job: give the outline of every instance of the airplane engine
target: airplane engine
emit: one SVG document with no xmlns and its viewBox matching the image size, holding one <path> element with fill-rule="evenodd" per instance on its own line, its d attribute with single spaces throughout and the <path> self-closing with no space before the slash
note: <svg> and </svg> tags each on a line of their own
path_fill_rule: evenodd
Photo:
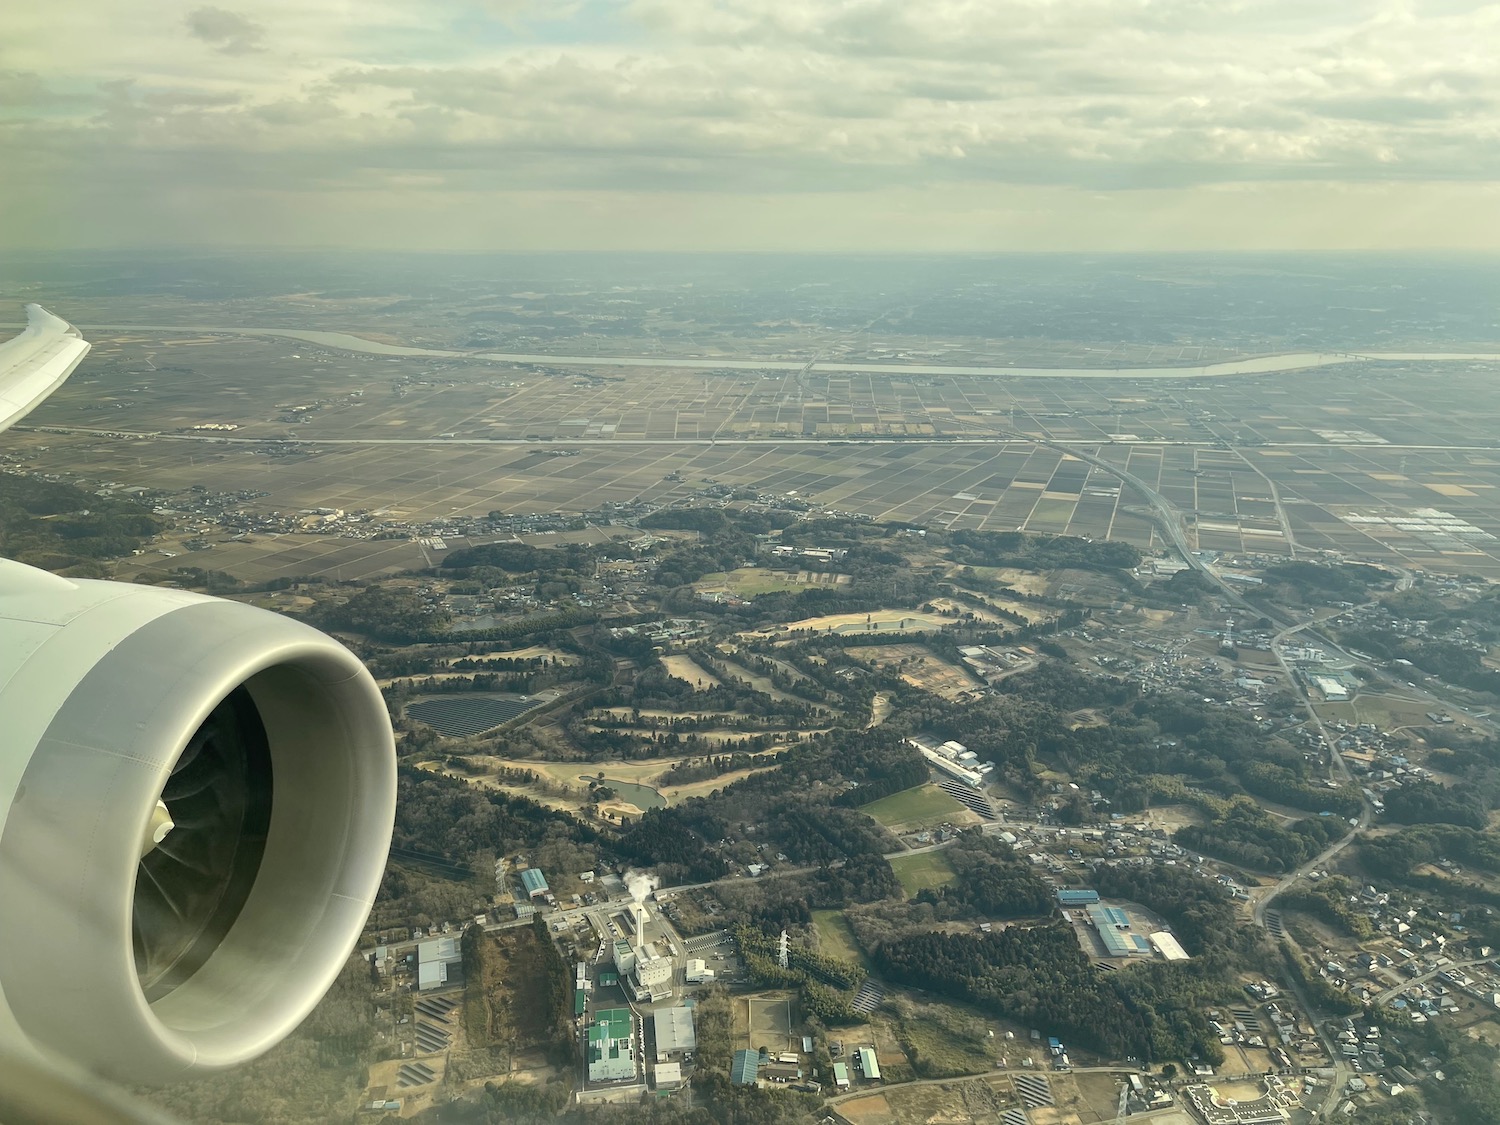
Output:
<svg viewBox="0 0 1500 1125">
<path fill-rule="evenodd" d="M 0 1052 L 62 1058 L 123 1082 L 165 1082 L 232 1066 L 264 1052 L 301 1023 L 344 967 L 364 925 L 385 866 L 395 810 L 395 755 L 387 709 L 370 674 L 347 649 L 307 625 L 242 604 L 154 587 L 61 578 L 0 560 Z"/>
</svg>

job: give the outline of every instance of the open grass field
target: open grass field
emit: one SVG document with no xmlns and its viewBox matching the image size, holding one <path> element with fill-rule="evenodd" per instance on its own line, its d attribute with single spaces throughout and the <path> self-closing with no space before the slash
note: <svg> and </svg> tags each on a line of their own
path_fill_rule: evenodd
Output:
<svg viewBox="0 0 1500 1125">
<path fill-rule="evenodd" d="M 511 650 L 499 650 L 475 654 L 468 657 L 450 657 L 446 662 L 450 664 L 460 659 L 466 658 L 480 660 L 492 658 L 506 660 L 521 660 L 542 659 L 554 664 L 577 664 L 582 660 L 578 655 L 545 646 L 530 646 Z"/>
<path fill-rule="evenodd" d="M 869 963 L 841 910 L 834 909 L 812 910 L 812 915 L 822 953 L 868 967 Z"/>
<path fill-rule="evenodd" d="M 1393 694 L 1361 692 L 1346 706 L 1352 708 L 1357 722 L 1376 724 L 1381 730 L 1393 730 L 1408 726 L 1429 727 L 1433 724 L 1426 716 L 1429 711 L 1446 711 L 1445 707 L 1437 706 L 1430 700 L 1413 699 Z M 1318 706 L 1319 714 L 1325 714 L 1325 706 Z"/>
<path fill-rule="evenodd" d="M 791 632 L 805 631 L 817 633 L 828 632 L 845 635 L 875 633 L 899 633 L 937 631 L 952 623 L 952 619 L 915 610 L 877 610 L 870 613 L 852 613 L 828 615 L 800 620 L 754 635 L 765 636 Z"/>
<path fill-rule="evenodd" d="M 893 1125 L 897 1120 L 891 1109 L 886 1094 L 877 1092 L 862 1095 L 839 1102 L 838 1109 L 841 1116 L 855 1125 Z"/>
<path fill-rule="evenodd" d="M 502 1046 L 511 1049 L 522 1049 L 549 1044 L 559 1024 L 564 1004 L 572 999 L 562 993 L 566 987 L 561 969 L 549 973 L 549 962 L 558 956 L 530 926 L 523 926 L 480 936 L 470 947 L 473 956 L 465 958 L 463 1023 L 471 1047 Z"/>
<path fill-rule="evenodd" d="M 940 887 L 952 881 L 957 876 L 955 871 L 939 850 L 918 855 L 898 856 L 890 861 L 893 870 L 908 896 L 914 896 L 923 889 Z"/>
<path fill-rule="evenodd" d="M 925 1125 L 929 1122 L 940 1122 L 944 1125 L 985 1125 L 997 1121 L 1000 1109 L 1006 1106 L 1006 1100 L 984 1081 L 959 1080 L 888 1090 L 883 1095 L 877 1094 L 839 1103 L 839 1112 L 858 1125 Z M 851 1105 L 857 1107 L 852 1115 L 847 1111 Z"/>
<path fill-rule="evenodd" d="M 806 703 L 812 702 L 780 690 L 772 682 L 770 677 L 727 658 L 723 659 L 731 678 L 743 681 L 756 691 L 764 693 L 775 701 Z"/>
<path fill-rule="evenodd" d="M 761 594 L 849 584 L 852 580 L 849 575 L 804 570 L 795 572 L 756 567 L 745 567 L 729 572 L 718 572 L 705 575 L 693 586 L 697 591 L 729 593 L 742 598 L 753 598 Z"/>
<path fill-rule="evenodd" d="M 976 574 L 988 579 L 1003 583 L 1019 593 L 1028 594 L 1044 594 L 1048 592 L 1048 580 L 1045 574 L 1013 568 L 977 566 L 973 568 Z M 953 567 L 952 573 L 956 575 L 961 568 Z"/>
<path fill-rule="evenodd" d="M 552 762 L 494 758 L 479 759 L 496 771 L 500 767 L 531 770 L 551 785 L 567 787 L 567 794 L 539 795 L 534 791 L 508 787 L 549 805 L 576 811 L 584 802 L 587 792 L 587 782 L 584 777 L 596 777 L 601 767 L 589 763 L 571 762 Z M 603 769 L 611 779 L 656 787 L 661 775 L 674 764 L 687 759 L 662 758 L 631 761 L 611 761 Z M 670 805 L 706 793 L 760 770 L 752 768 L 689 784 L 661 789 L 661 793 Z M 773 768 L 769 760 L 763 769 Z"/>
<path fill-rule="evenodd" d="M 660 661 L 668 674 L 699 688 L 708 688 L 721 686 L 721 682 L 710 672 L 698 664 L 689 657 L 680 655 L 662 656 Z"/>
<path fill-rule="evenodd" d="M 934 785 L 924 784 L 891 795 L 861 807 L 862 811 L 884 826 L 895 831 L 905 831 L 953 821 L 955 817 L 968 811 L 954 798 Z"/>
<path fill-rule="evenodd" d="M 993 1069 L 1002 1040 L 988 1037 L 987 1032 L 994 1030 L 971 1011 L 947 1004 L 901 1003 L 900 1029 L 904 1044 L 915 1061 L 914 1068 L 923 1078 L 944 1078 L 987 1073 Z"/>
</svg>

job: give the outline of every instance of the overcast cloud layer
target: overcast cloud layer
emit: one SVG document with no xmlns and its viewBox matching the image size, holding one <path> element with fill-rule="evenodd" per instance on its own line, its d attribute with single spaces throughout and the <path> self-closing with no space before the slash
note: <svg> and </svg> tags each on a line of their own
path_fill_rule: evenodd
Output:
<svg viewBox="0 0 1500 1125">
<path fill-rule="evenodd" d="M 469 4 L 422 0 L 225 0 L 225 4 L 59 0 L 0 7 L 0 247 L 241 244 L 422 248 L 1113 249 L 1452 247 L 1500 250 L 1500 5 L 1444 1 L 1360 4 L 1247 0 L 503 0 Z"/>
</svg>

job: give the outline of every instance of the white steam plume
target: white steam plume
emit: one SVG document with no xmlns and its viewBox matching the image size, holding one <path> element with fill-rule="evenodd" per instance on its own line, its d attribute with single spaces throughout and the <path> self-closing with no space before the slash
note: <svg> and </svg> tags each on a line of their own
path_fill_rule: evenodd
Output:
<svg viewBox="0 0 1500 1125">
<path fill-rule="evenodd" d="M 638 903 L 644 902 L 648 895 L 659 886 L 659 879 L 652 875 L 632 870 L 627 872 L 624 878 L 625 884 L 634 901 Z"/>
</svg>

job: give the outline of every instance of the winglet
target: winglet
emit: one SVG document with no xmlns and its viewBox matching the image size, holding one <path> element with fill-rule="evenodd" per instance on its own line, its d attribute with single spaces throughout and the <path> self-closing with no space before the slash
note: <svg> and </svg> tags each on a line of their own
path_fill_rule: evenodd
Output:
<svg viewBox="0 0 1500 1125">
<path fill-rule="evenodd" d="M 21 334 L 0 345 L 0 430 L 4 430 L 22 418 L 43 401 L 64 382 L 89 351 L 90 346 L 72 326 L 35 303 L 27 306 L 28 324 Z"/>
</svg>

